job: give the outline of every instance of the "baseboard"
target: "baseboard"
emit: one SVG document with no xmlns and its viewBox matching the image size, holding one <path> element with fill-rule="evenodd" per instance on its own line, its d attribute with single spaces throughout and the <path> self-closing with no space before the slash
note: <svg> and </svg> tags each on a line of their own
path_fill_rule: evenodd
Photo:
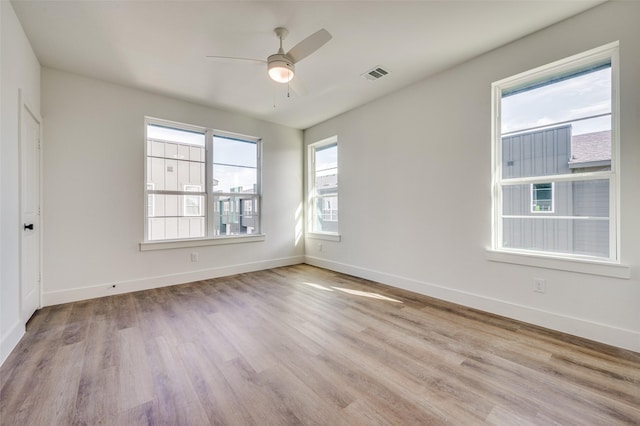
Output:
<svg viewBox="0 0 640 426">
<path fill-rule="evenodd" d="M 304 255 L 296 256 L 219 267 L 166 275 L 149 277 L 117 282 L 114 289 L 114 283 L 107 283 L 90 286 L 43 293 L 43 306 L 48 306 L 101 297 L 180 284 L 202 280 L 279 267 L 304 263 Z"/>
<path fill-rule="evenodd" d="M 20 322 L 21 321 L 16 321 L 13 325 L 9 330 L 2 338 L 0 345 L 0 366 L 2 365 L 9 355 L 17 345 L 25 333 L 25 325 Z"/>
<path fill-rule="evenodd" d="M 467 292 L 461 291 L 392 274 L 310 256 L 305 256 L 305 263 L 316 266 L 366 279 L 465 306 L 547 328 L 640 353 L 640 333 L 632 330 L 618 328 L 577 318 L 537 309 L 526 306 Z"/>
</svg>

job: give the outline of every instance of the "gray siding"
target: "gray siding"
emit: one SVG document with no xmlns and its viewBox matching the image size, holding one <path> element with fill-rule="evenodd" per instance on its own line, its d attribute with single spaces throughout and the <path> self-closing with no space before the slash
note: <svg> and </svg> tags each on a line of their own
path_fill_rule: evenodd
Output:
<svg viewBox="0 0 640 426">
<path fill-rule="evenodd" d="M 569 161 L 571 157 L 571 126 L 567 125 L 548 129 L 520 134 L 503 138 L 502 143 L 502 161 L 503 179 L 513 178 L 571 173 L 569 166 Z"/>
<path fill-rule="evenodd" d="M 584 181 L 576 182 L 572 183 L 574 214 L 576 216 L 591 217 L 609 217 L 609 182 L 605 180 L 599 180 L 597 181 Z M 594 254 L 607 257 L 609 254 L 609 220 L 577 220 L 573 222 L 574 244 L 574 252 L 578 254 Z"/>
</svg>

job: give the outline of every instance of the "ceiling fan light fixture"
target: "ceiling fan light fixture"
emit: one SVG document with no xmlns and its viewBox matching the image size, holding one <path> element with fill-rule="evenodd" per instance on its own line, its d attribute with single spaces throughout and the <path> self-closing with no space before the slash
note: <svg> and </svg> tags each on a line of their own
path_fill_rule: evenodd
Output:
<svg viewBox="0 0 640 426">
<path fill-rule="evenodd" d="M 275 54 L 268 57 L 268 73 L 271 79 L 279 83 L 286 83 L 292 80 L 295 74 L 295 68 L 292 62 L 287 59 L 285 55 L 281 54 Z"/>
</svg>

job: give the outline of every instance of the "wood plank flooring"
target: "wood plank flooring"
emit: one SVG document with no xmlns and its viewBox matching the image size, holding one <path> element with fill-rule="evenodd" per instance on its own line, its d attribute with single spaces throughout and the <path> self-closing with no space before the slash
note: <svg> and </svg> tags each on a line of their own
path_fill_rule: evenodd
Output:
<svg viewBox="0 0 640 426">
<path fill-rule="evenodd" d="M 0 424 L 5 425 L 390 425 L 490 424 L 509 425 L 597 425 L 640 424 L 640 355 L 355 278 L 305 265 L 300 265 L 43 308 L 29 322 L 25 336 L 0 370 Z"/>
</svg>

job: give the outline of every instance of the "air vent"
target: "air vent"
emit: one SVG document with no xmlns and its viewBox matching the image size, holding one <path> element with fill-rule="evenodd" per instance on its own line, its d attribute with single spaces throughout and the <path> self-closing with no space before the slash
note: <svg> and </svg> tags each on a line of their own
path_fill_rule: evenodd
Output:
<svg viewBox="0 0 640 426">
<path fill-rule="evenodd" d="M 377 66 L 362 74 L 361 76 L 369 80 L 377 80 L 389 74 L 391 72 L 387 69 L 381 66 Z"/>
</svg>

